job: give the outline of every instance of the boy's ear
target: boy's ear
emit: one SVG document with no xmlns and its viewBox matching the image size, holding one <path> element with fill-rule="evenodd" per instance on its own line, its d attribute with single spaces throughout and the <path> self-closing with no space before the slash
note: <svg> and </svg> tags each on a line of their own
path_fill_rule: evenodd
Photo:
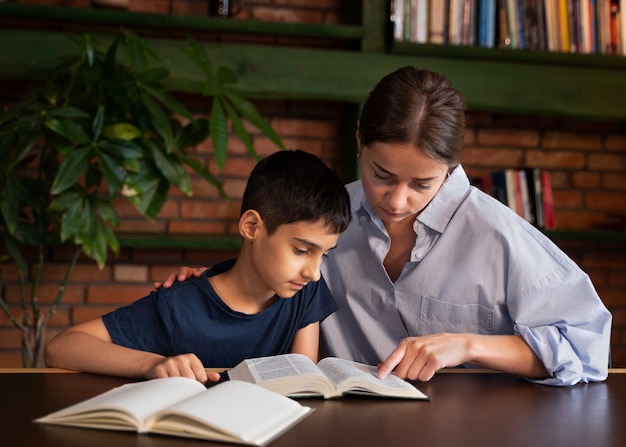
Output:
<svg viewBox="0 0 626 447">
<path fill-rule="evenodd" d="M 242 237 L 247 240 L 254 240 L 258 235 L 259 231 L 263 225 L 263 221 L 260 215 L 256 210 L 251 209 L 244 212 L 240 218 L 239 223 L 239 231 Z"/>
</svg>

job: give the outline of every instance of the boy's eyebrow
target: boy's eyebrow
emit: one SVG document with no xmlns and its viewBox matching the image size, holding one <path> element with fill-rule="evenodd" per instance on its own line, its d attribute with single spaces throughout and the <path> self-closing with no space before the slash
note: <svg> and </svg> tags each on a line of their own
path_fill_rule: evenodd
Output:
<svg viewBox="0 0 626 447">
<path fill-rule="evenodd" d="M 294 237 L 295 240 L 299 242 L 309 246 L 313 248 L 319 249 L 323 249 L 322 248 L 320 245 L 313 242 L 307 239 L 302 238 Z M 329 248 L 328 250 L 332 250 L 332 249 L 336 248 L 336 245 L 333 245 L 335 246 Z"/>
<path fill-rule="evenodd" d="M 386 174 L 390 176 L 396 177 L 397 175 L 391 172 L 390 172 L 381 166 L 377 163 L 373 161 L 372 160 L 372 164 L 378 169 L 382 171 Z M 412 179 L 413 181 L 424 182 L 436 180 L 439 176 L 432 176 L 434 177 L 420 178 L 414 178 Z"/>
</svg>

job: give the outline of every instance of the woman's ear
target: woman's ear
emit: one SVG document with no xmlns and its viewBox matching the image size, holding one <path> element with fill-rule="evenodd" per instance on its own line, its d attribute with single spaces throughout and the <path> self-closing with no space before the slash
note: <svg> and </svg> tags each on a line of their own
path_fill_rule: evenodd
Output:
<svg viewBox="0 0 626 447">
<path fill-rule="evenodd" d="M 260 215 L 256 210 L 251 209 L 244 212 L 241 216 L 239 222 L 239 231 L 241 236 L 246 240 L 253 241 L 258 235 L 259 231 L 263 225 L 263 221 Z"/>
</svg>

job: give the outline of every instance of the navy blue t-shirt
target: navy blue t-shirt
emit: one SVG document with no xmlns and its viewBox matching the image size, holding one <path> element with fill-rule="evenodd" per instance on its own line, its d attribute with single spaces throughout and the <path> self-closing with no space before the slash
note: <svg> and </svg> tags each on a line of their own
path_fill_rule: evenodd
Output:
<svg viewBox="0 0 626 447">
<path fill-rule="evenodd" d="M 207 278 L 230 269 L 234 263 L 234 259 L 216 265 L 199 278 L 193 278 L 177 283 L 167 289 L 161 288 L 147 296 L 127 306 L 122 307 L 101 317 L 114 343 L 126 347 L 171 356 L 188 353 L 195 353 L 206 367 L 233 367 L 245 358 L 249 358 L 288 353 L 297 331 L 313 322 L 321 321 L 338 308 L 324 280 L 309 283 L 291 298 L 279 299 L 269 307 L 256 314 L 250 315 L 234 311 L 227 306 L 215 292 Z"/>
</svg>

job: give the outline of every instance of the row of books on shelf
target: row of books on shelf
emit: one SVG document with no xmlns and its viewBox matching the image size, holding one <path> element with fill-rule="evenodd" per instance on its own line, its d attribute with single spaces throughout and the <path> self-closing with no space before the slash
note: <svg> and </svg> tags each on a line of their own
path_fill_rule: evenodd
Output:
<svg viewBox="0 0 626 447">
<path fill-rule="evenodd" d="M 539 228 L 547 230 L 551 230 L 556 228 L 551 180 L 550 173 L 537 168 L 529 168 L 527 169 L 510 169 L 495 171 L 489 175 L 472 179 L 473 184 L 477 187 L 490 194 L 503 203 L 529 222 Z"/>
<path fill-rule="evenodd" d="M 626 0 L 391 0 L 390 11 L 394 40 L 400 42 L 477 46 L 491 48 L 525 49 L 587 54 L 613 54 L 626 55 Z"/>
</svg>

